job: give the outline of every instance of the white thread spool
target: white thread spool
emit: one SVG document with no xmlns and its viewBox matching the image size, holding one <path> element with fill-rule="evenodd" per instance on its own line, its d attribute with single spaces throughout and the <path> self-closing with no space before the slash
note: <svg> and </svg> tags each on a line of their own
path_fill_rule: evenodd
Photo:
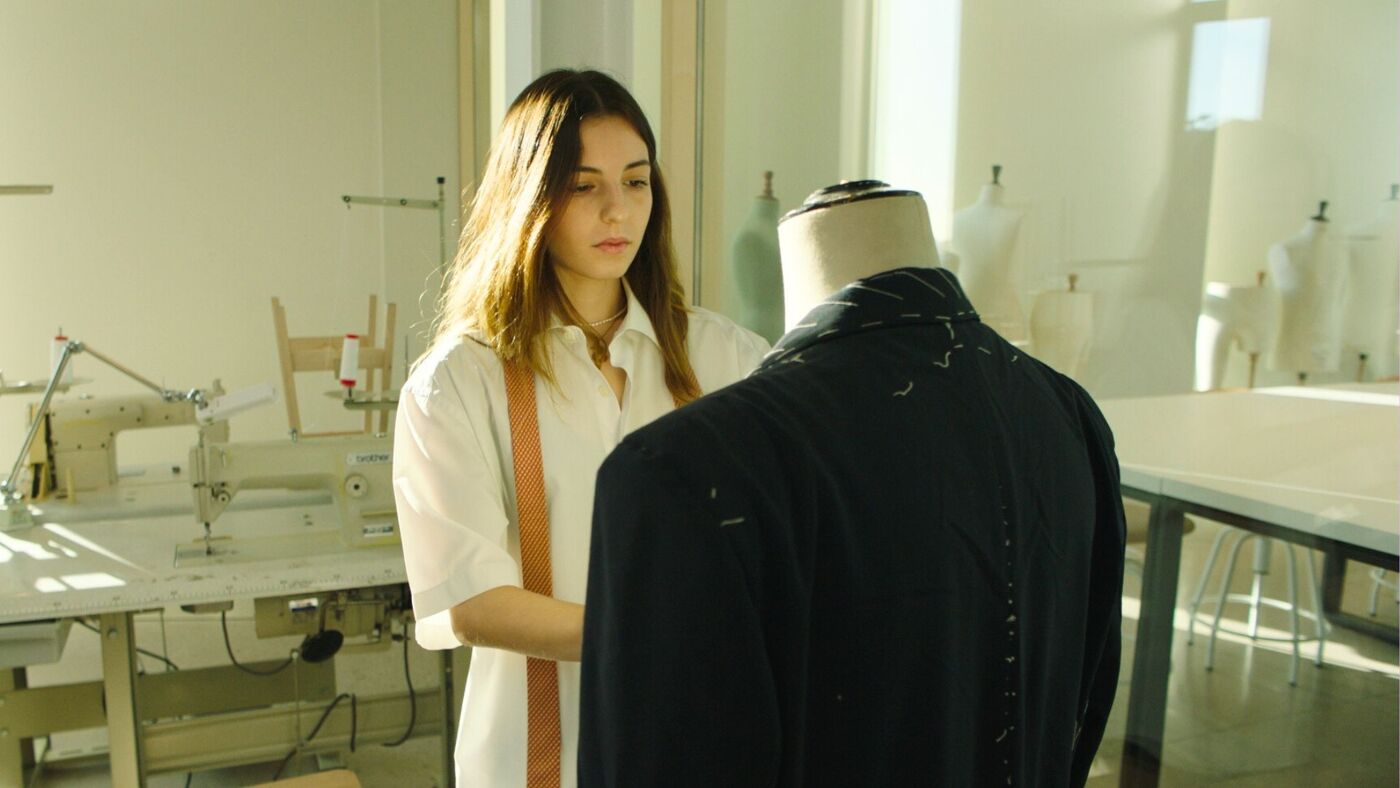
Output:
<svg viewBox="0 0 1400 788">
<path fill-rule="evenodd" d="M 51 345 L 51 363 L 50 376 L 57 370 L 68 343 L 68 337 L 64 335 L 61 332 L 53 338 Z M 61 383 L 67 384 L 71 384 L 73 379 L 73 371 L 72 358 L 64 372 Z"/>
<path fill-rule="evenodd" d="M 339 383 L 349 390 L 353 390 L 357 381 L 359 342 L 359 337 L 355 334 L 346 334 L 343 342 L 339 374 Z"/>
</svg>

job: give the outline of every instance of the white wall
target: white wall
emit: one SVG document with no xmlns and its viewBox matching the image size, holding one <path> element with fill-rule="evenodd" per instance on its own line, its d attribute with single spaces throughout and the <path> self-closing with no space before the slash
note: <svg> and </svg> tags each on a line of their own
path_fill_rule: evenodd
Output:
<svg viewBox="0 0 1400 788">
<path fill-rule="evenodd" d="M 174 0 L 142 0 L 118 4 L 59 0 L 0 5 L 0 183 L 53 183 L 53 196 L 0 198 L 0 364 L 9 379 L 47 374 L 49 340 L 58 327 L 172 389 L 206 386 L 217 376 L 229 390 L 268 380 L 281 388 L 268 299 L 276 294 L 287 304 L 292 334 L 331 334 L 363 328 L 369 293 L 399 300 L 401 337 L 408 332 L 424 273 L 437 263 L 437 216 L 390 216 L 385 208 L 344 208 L 341 194 L 435 196 L 434 175 L 446 175 L 448 195 L 457 195 L 455 3 L 450 0 L 191 3 Z M 123 463 L 182 458 L 193 430 L 154 430 L 129 434 L 118 444 Z M 286 414 L 280 403 L 233 419 L 234 439 L 267 439 L 286 434 Z M 7 466 L 21 439 L 29 397 L 0 397 L 0 454 Z M 357 421 L 323 405 L 318 381 L 299 379 L 306 429 L 328 429 Z M 134 383 L 81 356 L 77 372 L 96 381 L 78 391 L 99 396 L 140 392 Z"/>
<path fill-rule="evenodd" d="M 382 154 L 382 188 L 385 195 L 436 199 L 436 177 L 445 177 L 446 206 L 440 244 L 439 215 L 431 210 L 376 209 L 381 212 L 384 230 L 382 292 L 399 306 L 395 364 L 400 380 L 406 367 L 404 358 L 416 359 L 427 346 L 441 280 L 440 260 L 454 256 L 461 223 L 461 195 L 464 184 L 459 183 L 457 109 L 458 86 L 456 0 L 380 1 L 380 75 Z"/>
</svg>

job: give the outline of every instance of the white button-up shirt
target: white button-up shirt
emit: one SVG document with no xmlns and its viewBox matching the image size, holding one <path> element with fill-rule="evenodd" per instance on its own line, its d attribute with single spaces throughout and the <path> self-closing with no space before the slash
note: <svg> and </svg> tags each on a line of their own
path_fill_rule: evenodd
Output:
<svg viewBox="0 0 1400 788">
<path fill-rule="evenodd" d="M 522 585 L 507 399 L 501 362 L 490 348 L 468 336 L 425 357 L 405 382 L 397 414 L 393 475 L 404 556 L 417 620 L 416 639 L 424 648 L 441 649 L 459 646 L 451 630 L 449 608 L 494 587 Z M 550 529 L 554 597 L 581 605 L 585 599 L 595 475 L 601 462 L 626 434 L 675 408 L 664 380 L 664 363 L 651 321 L 628 287 L 628 312 L 609 346 L 611 362 L 628 376 L 621 402 L 590 358 L 581 328 L 556 322 L 547 333 L 558 389 L 536 375 L 536 396 Z M 527 709 L 524 655 L 488 648 L 473 651 L 455 752 L 457 784 L 464 786 L 525 786 Z M 736 381 L 755 368 L 769 347 L 761 338 L 717 314 L 697 308 L 690 315 L 687 346 L 701 390 L 707 393 Z M 564 788 L 576 785 L 580 664 L 559 663 Z"/>
</svg>

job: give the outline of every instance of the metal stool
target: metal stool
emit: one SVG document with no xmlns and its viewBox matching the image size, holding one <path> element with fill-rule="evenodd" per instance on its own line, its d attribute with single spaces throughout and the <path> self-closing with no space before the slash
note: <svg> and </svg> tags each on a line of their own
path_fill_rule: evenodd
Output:
<svg viewBox="0 0 1400 788">
<path fill-rule="evenodd" d="M 1322 667 L 1327 626 L 1321 615 L 1322 605 L 1320 590 L 1316 580 L 1311 553 L 1306 556 L 1307 575 L 1314 607 L 1313 612 L 1301 611 L 1298 606 L 1296 558 L 1293 545 L 1287 542 L 1289 601 L 1263 597 L 1261 592 L 1264 575 L 1268 574 L 1272 547 L 1275 540 L 1226 526 L 1216 538 L 1191 603 L 1188 644 L 1193 644 L 1198 610 L 1203 601 L 1214 601 L 1216 606 L 1211 626 L 1205 666 L 1206 670 L 1212 670 L 1215 645 L 1224 605 L 1228 603 L 1248 604 L 1249 612 L 1246 634 L 1250 639 L 1292 643 L 1292 662 L 1288 684 L 1296 686 L 1300 659 L 1299 645 L 1303 640 L 1316 639 L 1318 643 L 1315 664 Z M 1228 590 L 1241 548 L 1250 539 L 1255 539 L 1252 588 L 1250 594 L 1229 594 Z M 1291 617 L 1291 637 L 1260 636 L 1258 632 L 1260 605 L 1287 611 Z M 1231 550 L 1218 595 L 1206 598 L 1204 594 L 1215 564 L 1226 540 L 1230 536 L 1240 537 Z M 1303 638 L 1299 631 L 1299 617 L 1313 619 L 1315 632 L 1314 638 Z"/>
<path fill-rule="evenodd" d="M 1369 616 L 1377 616 L 1379 592 L 1382 587 L 1390 588 L 1396 590 L 1396 602 L 1400 604 L 1400 583 L 1388 581 L 1386 579 L 1387 571 L 1379 568 L 1373 568 L 1370 573 L 1373 584 L 1369 600 Z"/>
</svg>

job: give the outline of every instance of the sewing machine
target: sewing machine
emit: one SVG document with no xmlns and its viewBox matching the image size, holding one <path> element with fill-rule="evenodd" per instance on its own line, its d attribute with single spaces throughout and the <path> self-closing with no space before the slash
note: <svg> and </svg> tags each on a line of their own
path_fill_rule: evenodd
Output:
<svg viewBox="0 0 1400 788">
<path fill-rule="evenodd" d="M 197 389 L 177 391 L 164 388 L 82 342 L 65 340 L 39 404 L 30 409 L 29 427 L 9 474 L 0 481 L 0 531 L 20 530 L 35 525 L 35 512 L 25 499 L 40 499 L 61 485 L 71 504 L 78 490 L 93 490 L 114 486 L 117 480 L 116 435 L 126 429 L 187 424 L 199 426 L 201 446 L 211 439 L 228 440 L 227 418 L 235 413 L 270 402 L 276 394 L 270 385 L 261 384 L 226 395 L 216 379 L 211 391 Z M 75 354 L 87 354 L 155 392 L 156 396 L 86 399 L 54 404 L 53 393 L 67 386 L 64 375 Z M 26 463 L 32 472 L 28 490 L 21 490 Z"/>
<path fill-rule="evenodd" d="M 329 492 L 339 516 L 339 546 L 355 548 L 398 543 L 398 531 L 391 475 L 392 446 L 390 437 L 365 434 L 278 441 L 234 443 L 207 443 L 191 449 L 190 464 L 196 519 L 205 526 L 205 555 L 216 555 L 224 538 L 213 539 L 211 527 L 241 490 L 257 489 L 320 489 Z"/>
<path fill-rule="evenodd" d="M 151 394 L 116 397 L 86 398 L 52 402 L 41 419 L 36 438 L 30 445 L 27 462 L 32 468 L 30 499 L 41 500 L 51 492 L 71 499 L 75 493 L 103 489 L 114 485 L 118 479 L 117 438 L 122 431 L 187 425 L 199 427 L 204 441 L 227 442 L 229 437 L 228 421 L 222 420 L 210 423 L 202 417 L 197 403 L 188 399 L 172 400 L 160 395 Z M 209 393 L 215 395 L 224 394 L 219 382 L 215 381 Z M 31 407 L 31 422 L 38 409 Z"/>
</svg>

